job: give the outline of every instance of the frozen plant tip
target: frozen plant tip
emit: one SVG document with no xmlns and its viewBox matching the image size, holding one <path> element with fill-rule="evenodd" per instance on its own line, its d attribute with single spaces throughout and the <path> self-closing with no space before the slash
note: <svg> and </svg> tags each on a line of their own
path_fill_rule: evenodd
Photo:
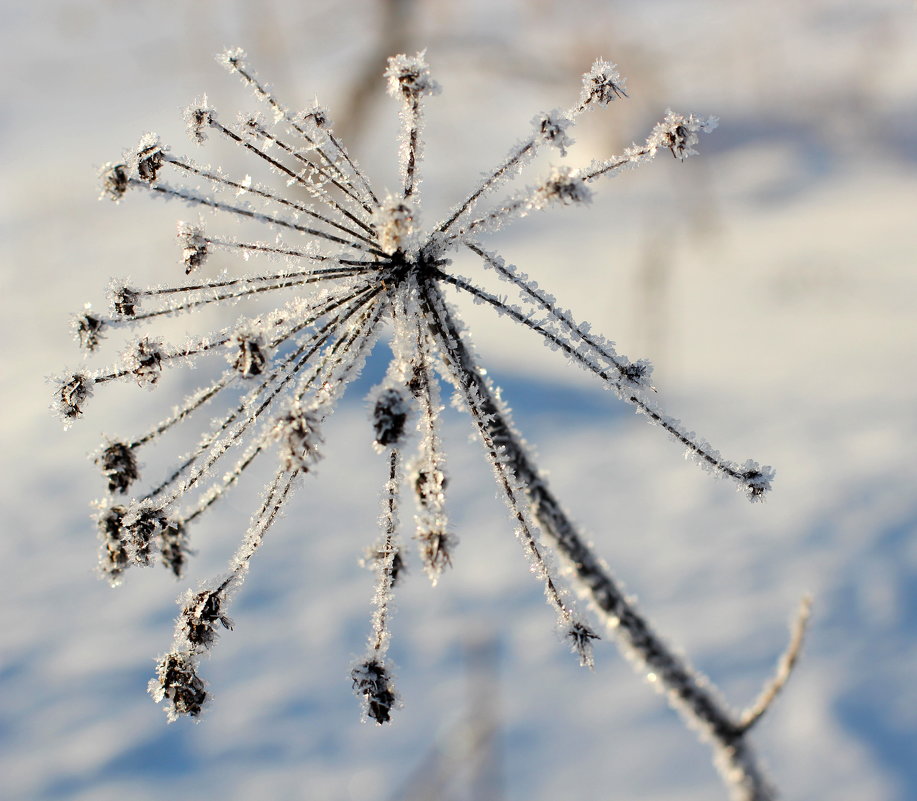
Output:
<svg viewBox="0 0 917 801">
<path fill-rule="evenodd" d="M 258 80 L 241 50 L 229 50 L 218 59 L 254 93 L 264 112 L 224 123 L 204 97 L 185 112 L 190 136 L 199 145 L 212 135 L 235 145 L 269 175 L 268 183 L 237 177 L 178 154 L 148 133 L 131 153 L 102 171 L 103 196 L 120 202 L 129 192 L 179 200 L 201 213 L 199 222 L 178 224 L 179 281 L 145 288 L 116 283 L 111 287 L 111 314 L 83 314 L 74 326 L 83 349 L 97 351 L 103 331 L 144 326 L 160 318 L 272 299 L 269 312 L 241 318 L 228 328 L 175 346 L 142 336 L 114 366 L 76 372 L 58 381 L 54 405 L 67 424 L 79 416 L 98 385 L 121 380 L 152 388 L 176 364 L 193 367 L 207 359 L 218 369 L 164 419 L 137 435 L 107 440 L 95 458 L 110 494 L 98 511 L 101 572 L 116 584 L 128 568 L 160 562 L 179 576 L 188 556 L 188 528 L 226 495 L 255 461 L 274 461 L 273 476 L 226 573 L 184 596 L 172 646 L 160 661 L 149 690 L 173 718 L 199 715 L 209 696 L 197 669 L 223 629 L 231 628 L 227 606 L 248 573 L 250 562 L 299 481 L 321 458 L 323 424 L 386 329 L 393 354 L 383 383 L 373 392 L 367 436 L 385 462 L 379 539 L 359 545 L 375 573 L 375 600 L 367 652 L 350 675 L 367 717 L 385 724 L 397 705 L 388 654 L 393 592 L 408 559 L 399 513 L 403 489 L 410 488 L 416 510 L 414 539 L 425 571 L 434 583 L 451 564 L 457 540 L 446 515 L 446 462 L 439 433 L 442 383 L 450 385 L 459 406 L 467 411 L 509 512 L 514 531 L 563 633 L 584 666 L 592 667 L 596 632 L 585 624 L 555 564 L 555 551 L 569 568 L 566 574 L 605 627 L 683 715 L 710 739 L 737 798 L 771 798 L 741 727 L 695 671 L 656 635 L 570 521 L 531 458 L 495 386 L 480 365 L 467 331 L 447 293 L 483 304 L 527 329 L 668 434 L 695 462 L 736 484 L 753 502 L 769 492 L 773 471 L 754 462 L 732 463 L 663 409 L 646 360 L 631 361 L 480 239 L 520 217 L 561 205 L 586 204 L 603 178 L 650 162 L 661 149 L 686 159 L 716 121 L 668 112 L 647 138 L 616 157 L 574 168 L 560 165 L 522 191 L 494 199 L 499 189 L 522 172 L 543 148 L 563 158 L 573 145 L 572 132 L 580 116 L 627 96 L 615 65 L 599 59 L 585 76 L 575 105 L 535 115 L 529 134 L 463 196 L 442 220 L 424 224 L 420 199 L 424 102 L 439 91 L 423 55 L 393 57 L 385 73 L 389 93 L 401 104 L 400 189 L 379 193 L 336 135 L 327 112 L 317 107 L 298 113 L 287 108 Z M 195 447 L 133 498 L 118 501 L 142 481 L 139 456 L 172 429 L 185 423 L 218 397 L 234 397 L 226 412 L 218 412 Z M 235 255 L 258 267 L 236 275 L 207 271 L 217 253 Z M 232 218 L 263 229 L 263 238 L 236 238 L 209 230 Z M 451 268 L 460 256 L 479 266 L 474 278 L 462 277 Z M 503 288 L 504 295 L 486 287 L 487 280 Z"/>
</svg>

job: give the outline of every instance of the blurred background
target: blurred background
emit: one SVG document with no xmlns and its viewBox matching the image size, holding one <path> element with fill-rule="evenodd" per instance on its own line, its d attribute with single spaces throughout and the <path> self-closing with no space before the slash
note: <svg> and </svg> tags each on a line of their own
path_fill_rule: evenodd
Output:
<svg viewBox="0 0 917 801">
<path fill-rule="evenodd" d="M 0 213 L 2 281 L 0 628 L 0 796 L 15 801 L 262 797 L 346 801 L 594 798 L 687 801 L 725 797 L 707 752 L 607 639 L 597 645 L 594 673 L 577 668 L 526 565 L 467 419 L 451 409 L 445 418 L 451 520 L 461 541 L 452 570 L 432 589 L 416 563 L 399 593 L 392 654 L 404 707 L 387 728 L 362 723 L 347 673 L 368 636 L 373 576 L 357 563 L 374 539 L 385 461 L 372 453 L 364 397 L 386 368 L 383 347 L 327 426 L 325 460 L 272 531 L 231 611 L 236 623 L 202 667 L 215 702 L 202 721 L 171 724 L 144 693 L 156 657 L 169 646 L 177 593 L 223 568 L 254 508 L 259 486 L 241 487 L 195 527 L 190 575 L 177 585 L 164 570 L 133 571 L 116 591 L 94 576 L 97 544 L 90 503 L 104 488 L 87 456 L 106 434 L 130 434 L 161 418 L 198 380 L 186 369 L 152 394 L 124 386 L 96 398 L 69 432 L 49 413 L 50 377 L 82 363 L 68 323 L 87 301 L 101 308 L 112 275 L 144 285 L 181 277 L 174 222 L 190 211 L 134 195 L 118 206 L 97 202 L 97 170 L 152 129 L 177 150 L 245 175 L 245 157 L 218 141 L 200 155 L 187 140 L 180 110 L 204 91 L 226 120 L 254 101 L 212 58 L 225 46 L 241 46 L 286 104 L 298 109 L 318 97 L 378 188 L 396 187 L 397 109 L 380 80 L 387 55 L 423 49 L 444 92 L 428 104 L 425 221 L 435 221 L 526 133 L 534 113 L 573 104 L 584 72 L 598 55 L 619 64 L 631 96 L 578 125 L 569 164 L 607 157 L 643 137 L 668 108 L 721 117 L 720 127 L 701 141 L 701 156 L 682 164 L 663 152 L 655 163 L 600 185 L 593 205 L 531 217 L 491 238 L 490 243 L 632 358 L 650 358 L 666 406 L 732 459 L 754 458 L 778 469 L 769 501 L 754 505 L 683 460 L 678 448 L 562 359 L 480 307 L 462 308 L 480 352 L 563 501 L 649 617 L 739 708 L 751 702 L 785 644 L 789 620 L 804 592 L 815 595 L 814 615 L 803 659 L 784 695 L 756 730 L 755 741 L 785 798 L 888 801 L 917 799 L 917 225 L 917 8 L 904 0 L 751 0 L 517 0 L 187 1 L 46 0 L 0 5 Z"/>
</svg>

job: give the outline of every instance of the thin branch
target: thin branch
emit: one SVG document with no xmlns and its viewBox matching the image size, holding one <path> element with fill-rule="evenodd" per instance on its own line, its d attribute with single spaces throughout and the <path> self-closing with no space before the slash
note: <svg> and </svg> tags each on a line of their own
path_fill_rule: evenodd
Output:
<svg viewBox="0 0 917 801">
<path fill-rule="evenodd" d="M 529 328 L 566 353 L 573 361 L 601 378 L 615 390 L 618 396 L 667 432 L 700 464 L 736 482 L 751 500 L 758 500 L 770 489 L 772 474 L 771 468 L 760 466 L 750 460 L 743 466 L 725 459 L 714 449 L 699 439 L 678 420 L 667 415 L 651 400 L 643 395 L 641 383 L 642 374 L 639 370 L 630 375 L 629 370 L 640 365 L 626 365 L 618 359 L 613 360 L 617 375 L 611 374 L 571 344 L 496 297 L 462 279 L 437 270 L 433 271 L 436 277 L 472 295 Z M 581 336 L 582 341 L 606 358 L 610 358 L 607 353 Z"/>
<path fill-rule="evenodd" d="M 249 193 L 271 202 L 291 208 L 353 237 L 369 245 L 374 245 L 373 240 L 347 226 L 330 219 L 322 214 L 304 205 L 270 192 L 258 186 L 237 182 L 188 162 L 172 157 L 165 157 L 164 161 L 199 177 L 205 178 L 220 188 L 235 190 L 238 194 Z M 267 155 L 261 150 L 224 127 L 214 122 L 212 125 L 225 134 L 259 155 L 276 169 L 301 185 L 308 186 L 298 175 Z M 356 219 L 360 227 L 372 234 L 372 229 Z"/>
<path fill-rule="evenodd" d="M 357 250 L 384 257 L 384 253 L 376 247 L 346 240 L 332 234 L 302 225 L 274 214 L 267 214 L 215 200 L 192 192 L 188 190 L 177 189 L 161 184 L 150 184 L 132 177 L 127 183 L 133 187 L 139 187 L 171 197 L 178 198 L 192 205 L 199 205 L 241 216 L 257 221 L 286 228 L 329 241 Z"/>
<path fill-rule="evenodd" d="M 234 71 L 247 83 L 252 87 L 258 97 L 263 100 L 313 147 L 322 160 L 346 182 L 347 178 L 336 162 L 319 146 L 315 140 L 292 116 L 289 111 L 278 102 L 266 88 L 261 85 L 254 75 L 244 64 L 240 53 L 234 52 L 225 54 L 225 62 L 230 69 Z M 378 205 L 378 200 L 366 178 L 349 156 L 341 143 L 326 130 L 329 140 L 346 162 L 353 173 L 363 185 L 363 189 L 373 205 Z M 364 207 L 367 212 L 371 212 L 371 208 L 364 203 Z"/>
<path fill-rule="evenodd" d="M 742 732 L 750 730 L 771 706 L 788 681 L 801 654 L 811 613 L 812 600 L 811 596 L 805 596 L 802 600 L 791 630 L 790 640 L 786 649 L 779 659 L 774 675 L 764 687 L 760 695 L 753 705 L 742 713 L 738 725 Z"/>
<path fill-rule="evenodd" d="M 368 271 L 364 268 L 342 268 L 327 272 L 311 271 L 296 272 L 275 276 L 256 276 L 249 279 L 234 279 L 223 282 L 216 282 L 203 288 L 242 285 L 242 289 L 166 306 L 160 309 L 137 313 L 121 318 L 105 318 L 105 322 L 112 325 L 128 324 L 158 317 L 178 314 L 210 304 L 236 300 L 242 298 L 267 292 L 357 276 Z M 143 291 L 147 295 L 156 296 L 180 293 L 186 291 L 185 286 L 169 289 Z M 189 293 L 198 290 L 195 288 L 188 289 Z"/>
<path fill-rule="evenodd" d="M 308 340 L 288 355 L 272 370 L 234 411 L 230 412 L 211 433 L 204 438 L 197 448 L 169 477 L 145 495 L 145 499 L 157 496 L 174 483 L 209 450 L 205 465 L 196 468 L 185 482 L 175 488 L 163 506 L 167 505 L 193 486 L 242 434 L 251 420 L 257 419 L 284 388 L 333 334 L 336 327 L 342 324 L 380 292 L 379 288 L 369 287 L 354 295 L 336 299 L 326 305 L 309 322 L 313 322 L 350 301 L 350 306 L 329 320 L 310 336 Z M 234 430 L 223 439 L 219 440 L 242 416 L 248 414 Z M 262 394 L 273 382 L 278 382 L 264 399 L 257 403 Z"/>
<path fill-rule="evenodd" d="M 533 138 L 510 153 L 510 154 L 479 187 L 470 194 L 445 221 L 438 225 L 436 230 L 442 233 L 446 233 L 454 225 L 456 221 L 473 207 L 481 197 L 489 191 L 504 178 L 509 176 L 525 157 L 535 150 L 535 142 Z"/>
<path fill-rule="evenodd" d="M 361 200 L 350 185 L 341 182 L 322 167 L 309 159 L 301 152 L 274 136 L 262 126 L 254 125 L 252 130 L 287 153 L 302 164 L 311 172 L 320 176 L 360 206 L 366 214 L 371 214 L 372 209 Z M 333 207 L 343 215 L 371 233 L 372 228 L 338 203 L 324 188 L 315 183 L 307 183 L 306 187 L 309 192 L 314 194 Z"/>
</svg>

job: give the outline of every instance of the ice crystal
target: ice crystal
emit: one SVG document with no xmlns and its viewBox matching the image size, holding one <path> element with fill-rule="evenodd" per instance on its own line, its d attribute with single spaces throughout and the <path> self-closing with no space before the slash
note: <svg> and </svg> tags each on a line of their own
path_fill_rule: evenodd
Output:
<svg viewBox="0 0 917 801">
<path fill-rule="evenodd" d="M 214 134 L 234 143 L 278 177 L 280 189 L 228 174 L 174 153 L 153 134 L 146 134 L 132 153 L 102 171 L 103 195 L 119 202 L 128 191 L 181 200 L 216 220 L 234 217 L 263 226 L 265 239 L 237 239 L 210 233 L 202 223 L 179 223 L 180 258 L 188 279 L 169 286 L 138 288 L 117 281 L 111 288 L 112 314 L 83 314 L 74 326 L 84 349 L 95 351 L 104 329 L 143 325 L 164 317 L 276 295 L 274 311 L 176 348 L 150 336 L 139 338 L 114 367 L 74 373 L 58 381 L 54 405 L 66 422 L 80 416 L 96 385 L 124 379 L 149 387 L 174 363 L 193 364 L 208 354 L 223 354 L 225 369 L 144 434 L 107 440 L 95 458 L 110 492 L 123 496 L 140 480 L 138 454 L 230 387 L 241 387 L 241 398 L 166 475 L 129 502 L 104 501 L 98 516 L 101 573 L 117 584 L 128 567 L 159 561 L 179 576 L 188 556 L 187 529 L 231 489 L 253 461 L 274 458 L 278 465 L 227 573 L 183 597 L 172 648 L 161 658 L 149 691 L 166 705 L 169 718 L 199 715 L 209 695 L 197 669 L 221 629 L 231 628 L 227 609 L 267 531 L 277 518 L 297 481 L 321 459 L 322 425 L 386 327 L 391 330 L 392 358 L 385 379 L 373 394 L 367 435 L 387 461 L 378 536 L 365 561 L 376 573 L 375 605 L 366 655 L 352 668 L 351 681 L 367 716 L 382 724 L 398 705 L 387 658 L 394 586 L 404 571 L 408 551 L 400 540 L 399 510 L 403 488 L 412 490 L 416 508 L 414 537 L 424 569 L 434 583 L 451 563 L 457 540 L 446 515 L 447 474 L 439 430 L 441 380 L 451 386 L 481 442 L 520 543 L 566 638 L 584 666 L 591 666 L 595 632 L 585 623 L 554 566 L 548 545 L 556 546 L 602 620 L 667 686 L 673 703 L 716 737 L 730 728 L 727 715 L 708 696 L 705 683 L 655 636 L 574 528 L 533 464 L 495 387 L 479 365 L 467 331 L 444 291 L 471 298 L 530 330 L 671 436 L 695 460 L 759 501 L 771 487 L 772 468 L 729 461 L 662 409 L 647 360 L 629 360 L 520 271 L 484 245 L 480 237 L 516 219 L 558 204 L 588 203 L 599 180 L 651 160 L 660 149 L 686 159 L 715 121 L 669 112 L 644 141 L 616 157 L 581 167 L 557 166 L 527 189 L 493 202 L 495 191 L 522 171 L 545 146 L 564 157 L 572 143 L 569 133 L 581 115 L 627 96 L 615 65 L 600 59 L 585 76 L 576 105 L 535 115 L 531 132 L 439 222 L 423 226 L 419 196 L 424 100 L 440 91 L 422 55 L 392 57 L 385 75 L 390 94 L 401 103 L 400 190 L 379 194 L 336 135 L 324 108 L 295 113 L 281 104 L 255 76 L 241 50 L 229 50 L 218 59 L 252 90 L 267 112 L 224 124 L 203 98 L 184 113 L 193 142 Z M 454 272 L 449 256 L 468 254 L 506 286 L 512 300 Z M 237 276 L 207 275 L 210 256 L 218 250 L 267 263 L 261 270 Z M 729 737 L 731 771 L 755 777 L 754 763 Z"/>
</svg>

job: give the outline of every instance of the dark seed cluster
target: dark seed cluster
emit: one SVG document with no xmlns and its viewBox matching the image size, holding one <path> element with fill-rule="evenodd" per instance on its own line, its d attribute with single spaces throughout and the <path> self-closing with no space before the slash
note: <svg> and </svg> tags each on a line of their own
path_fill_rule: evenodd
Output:
<svg viewBox="0 0 917 801">
<path fill-rule="evenodd" d="M 109 492 L 116 492 L 124 494 L 134 481 L 139 479 L 138 466 L 134 451 L 129 445 L 119 441 L 115 441 L 108 444 L 96 458 L 96 462 L 107 479 Z"/>
<path fill-rule="evenodd" d="M 164 657 L 157 666 L 157 678 L 151 682 L 151 690 L 156 700 L 167 700 L 170 706 L 169 711 L 170 719 L 174 721 L 179 715 L 199 716 L 203 710 L 204 704 L 208 696 L 203 680 L 197 674 L 191 656 L 185 653 L 171 652 Z"/>
<path fill-rule="evenodd" d="M 139 293 L 132 289 L 127 287 L 120 287 L 113 290 L 112 303 L 115 314 L 121 317 L 129 318 L 134 317 L 137 312 L 139 301 Z"/>
<path fill-rule="evenodd" d="M 363 698 L 365 714 L 381 725 L 389 721 L 397 700 L 391 680 L 386 669 L 379 661 L 369 660 L 358 665 L 352 670 L 351 675 L 354 690 L 357 695 Z"/>
<path fill-rule="evenodd" d="M 101 541 L 100 570 L 112 583 L 118 583 L 121 576 L 130 563 L 130 558 L 122 529 L 122 522 L 128 510 L 123 506 L 111 506 L 101 514 L 98 520 L 98 528 Z"/>
<path fill-rule="evenodd" d="M 392 388 L 387 388 L 381 392 L 375 404 L 373 412 L 373 426 L 376 444 L 383 448 L 398 445 L 404 436 L 409 410 L 406 400 L 399 390 Z"/>
<path fill-rule="evenodd" d="M 102 177 L 103 195 L 115 201 L 120 200 L 127 190 L 129 185 L 128 170 L 127 165 L 123 164 L 107 165 L 104 169 Z"/>
<path fill-rule="evenodd" d="M 82 415 L 83 405 L 92 393 L 92 383 L 84 374 L 75 374 L 61 384 L 57 394 L 58 408 L 62 416 L 66 419 L 74 419 Z"/>
<path fill-rule="evenodd" d="M 217 635 L 217 626 L 221 626 L 226 630 L 232 629 L 232 621 L 224 611 L 225 596 L 222 587 L 215 590 L 205 590 L 194 594 L 184 606 L 179 619 L 179 632 L 195 650 L 207 649 L 211 647 Z"/>
<path fill-rule="evenodd" d="M 98 346 L 102 337 L 102 332 L 105 326 L 104 321 L 100 318 L 87 313 L 79 316 L 76 322 L 76 332 L 81 347 L 88 351 L 94 351 Z"/>
<path fill-rule="evenodd" d="M 267 359 L 262 349 L 262 343 L 259 337 L 242 335 L 236 339 L 236 354 L 232 363 L 234 368 L 243 378 L 252 378 L 262 374 L 267 363 Z"/>
</svg>

